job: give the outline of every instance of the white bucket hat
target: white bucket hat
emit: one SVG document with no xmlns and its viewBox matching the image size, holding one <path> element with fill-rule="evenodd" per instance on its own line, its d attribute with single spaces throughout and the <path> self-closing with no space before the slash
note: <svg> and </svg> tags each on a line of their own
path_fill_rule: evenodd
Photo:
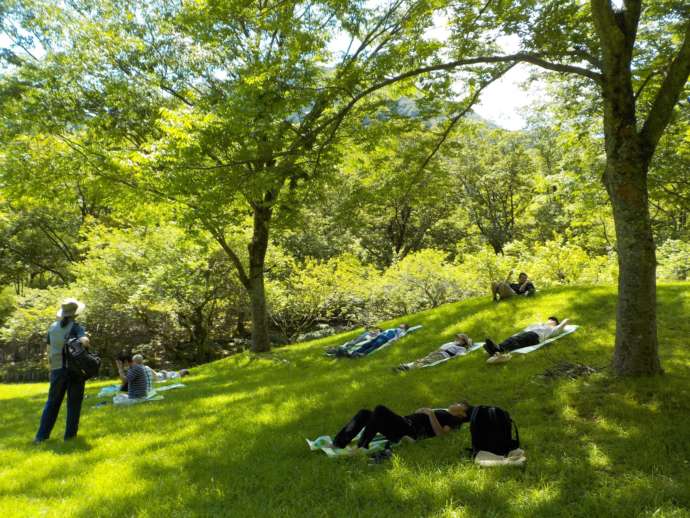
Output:
<svg viewBox="0 0 690 518">
<path fill-rule="evenodd" d="M 66 298 L 61 304 L 61 308 L 58 310 L 57 315 L 58 318 L 72 317 L 77 315 L 82 312 L 86 305 L 72 298 Z"/>
</svg>

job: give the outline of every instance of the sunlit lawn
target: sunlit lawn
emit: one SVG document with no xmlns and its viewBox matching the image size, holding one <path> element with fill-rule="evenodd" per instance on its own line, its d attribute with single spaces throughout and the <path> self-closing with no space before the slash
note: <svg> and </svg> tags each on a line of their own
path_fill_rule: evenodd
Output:
<svg viewBox="0 0 690 518">
<path fill-rule="evenodd" d="M 258 359 L 242 355 L 194 369 L 185 389 L 167 392 L 164 400 L 128 408 L 94 407 L 100 382 L 88 384 L 79 441 L 63 444 L 64 408 L 51 440 L 39 447 L 31 445 L 48 385 L 0 385 L 0 510 L 3 516 L 565 516 L 690 516 L 690 284 L 675 284 L 660 287 L 659 329 L 664 376 L 652 379 L 617 380 L 606 370 L 585 379 L 546 381 L 537 376 L 558 361 L 571 361 L 605 368 L 612 354 L 615 306 L 613 288 L 561 289 L 541 293 L 534 299 L 493 304 L 488 297 L 447 306 L 402 320 L 425 325 L 421 331 L 370 357 L 358 360 L 334 360 L 323 357 L 323 348 L 340 342 L 355 333 L 277 350 L 271 357 Z M 470 445 L 467 427 L 447 437 L 401 446 L 387 464 L 370 465 L 362 458 L 333 459 L 307 449 L 305 438 L 334 433 L 357 409 L 383 403 L 402 413 L 424 406 L 442 406 L 460 399 L 506 407 L 517 421 L 528 460 L 526 469 L 478 469 L 463 451 Z M 438 367 L 394 375 L 391 366 L 419 357 L 462 330 L 478 340 L 503 337 L 549 315 L 567 316 L 583 327 L 578 332 L 539 351 L 498 366 L 486 365 L 483 350 Z"/>
</svg>

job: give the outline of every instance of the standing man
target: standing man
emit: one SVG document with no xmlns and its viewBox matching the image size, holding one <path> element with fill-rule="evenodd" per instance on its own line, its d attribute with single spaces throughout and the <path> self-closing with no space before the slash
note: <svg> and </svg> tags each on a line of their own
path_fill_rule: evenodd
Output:
<svg viewBox="0 0 690 518">
<path fill-rule="evenodd" d="M 78 376 L 69 372 L 66 366 L 63 348 L 69 338 L 77 337 L 85 348 L 89 346 L 89 340 L 82 326 L 75 321 L 75 317 L 83 311 L 84 304 L 71 297 L 63 301 L 57 313 L 57 320 L 49 328 L 47 338 L 49 349 L 50 373 L 50 384 L 48 398 L 43 411 L 38 431 L 34 440 L 37 444 L 42 442 L 49 438 L 56 421 L 65 394 L 67 394 L 67 411 L 66 428 L 64 436 L 65 441 L 74 438 L 77 434 L 82 403 L 84 394 L 85 380 Z"/>
</svg>

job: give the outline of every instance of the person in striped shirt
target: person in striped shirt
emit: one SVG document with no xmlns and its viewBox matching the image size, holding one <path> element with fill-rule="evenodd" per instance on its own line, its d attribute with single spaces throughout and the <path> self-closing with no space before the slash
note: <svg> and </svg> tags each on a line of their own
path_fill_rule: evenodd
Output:
<svg viewBox="0 0 690 518">
<path fill-rule="evenodd" d="M 144 369 L 146 377 L 146 389 L 148 395 L 153 389 L 153 384 L 156 373 L 149 367 L 144 364 L 144 359 L 143 355 L 139 354 L 135 354 L 132 358 L 134 364 L 141 365 Z"/>
<path fill-rule="evenodd" d="M 143 365 L 134 362 L 131 354 L 127 353 L 120 356 L 116 362 L 119 376 L 123 384 L 123 389 L 126 385 L 129 399 L 138 399 L 145 398 L 148 393 L 148 386 L 146 370 Z M 126 373 L 124 367 L 125 363 L 128 367 Z"/>
</svg>

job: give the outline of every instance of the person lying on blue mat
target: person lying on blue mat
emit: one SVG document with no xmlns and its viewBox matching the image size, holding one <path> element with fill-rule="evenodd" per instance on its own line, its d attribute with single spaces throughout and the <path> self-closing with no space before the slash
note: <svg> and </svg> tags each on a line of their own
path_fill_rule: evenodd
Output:
<svg viewBox="0 0 690 518">
<path fill-rule="evenodd" d="M 338 351 L 353 350 L 362 344 L 374 338 L 383 331 L 377 327 L 371 327 L 364 332 L 353 339 L 338 347 L 333 347 L 326 350 L 326 355 L 332 356 L 343 355 L 338 353 Z"/>
<path fill-rule="evenodd" d="M 335 357 L 349 357 L 353 358 L 365 356 L 384 345 L 399 339 L 406 335 L 411 329 L 409 324 L 402 324 L 395 328 L 391 328 L 377 334 L 369 340 L 360 343 L 356 348 L 352 349 L 338 348 L 335 353 Z M 418 329 L 416 327 L 412 329 Z"/>
<path fill-rule="evenodd" d="M 547 322 L 530 325 L 517 334 L 511 336 L 497 345 L 490 338 L 486 338 L 484 348 L 491 357 L 499 353 L 504 353 L 531 346 L 536 345 L 563 332 L 565 327 L 569 320 L 565 318 L 561 323 L 555 315 L 548 318 Z"/>
</svg>

